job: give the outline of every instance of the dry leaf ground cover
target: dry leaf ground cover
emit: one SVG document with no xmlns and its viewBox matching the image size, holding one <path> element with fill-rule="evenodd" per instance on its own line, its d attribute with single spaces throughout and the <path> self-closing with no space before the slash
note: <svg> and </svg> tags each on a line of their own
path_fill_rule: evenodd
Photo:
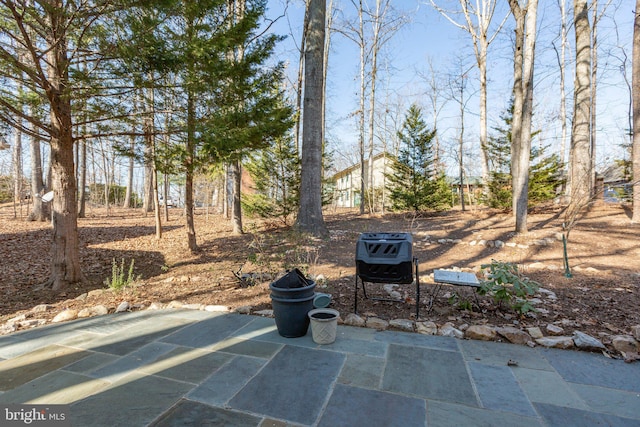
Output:
<svg viewBox="0 0 640 427">
<path fill-rule="evenodd" d="M 28 311 L 37 304 L 51 304 L 53 308 L 38 316 L 50 319 L 65 308 L 80 308 L 102 304 L 113 310 L 121 301 L 128 301 L 135 309 L 176 300 L 189 304 L 224 305 L 233 308 L 250 305 L 254 311 L 270 308 L 269 278 L 295 266 L 320 279 L 317 290 L 332 294 L 332 307 L 338 309 L 343 317 L 352 312 L 355 265 L 355 244 L 361 232 L 411 232 L 414 240 L 413 249 L 420 263 L 422 299 L 421 320 L 431 320 L 440 325 L 448 321 L 457 324 L 488 323 L 492 325 L 543 326 L 556 322 L 568 331 L 579 330 L 607 342 L 609 336 L 630 333 L 631 327 L 640 324 L 640 225 L 631 225 L 629 209 L 618 205 L 598 205 L 585 212 L 571 232 L 568 247 L 573 278 L 563 276 L 563 245 L 556 237 L 562 231 L 563 211 L 559 206 L 533 212 L 529 216 L 530 234 L 514 235 L 512 215 L 490 210 L 456 211 L 419 217 L 408 215 L 360 216 L 352 212 L 327 212 L 325 218 L 332 237 L 328 240 L 306 239 L 279 225 L 245 218 L 246 235 L 232 236 L 230 224 L 220 216 L 201 210 L 196 214 L 196 229 L 200 253 L 193 255 L 187 250 L 184 220 L 181 209 L 172 209 L 161 240 L 155 238 L 153 217 L 135 210 L 91 208 L 87 217 L 79 220 L 81 259 L 86 281 L 59 293 L 33 290 L 35 286 L 46 281 L 49 273 L 50 224 L 29 222 L 15 218 L 12 204 L 0 205 L 0 323 Z M 435 287 L 429 276 L 433 269 L 454 267 L 476 269 L 493 259 L 519 263 L 523 272 L 557 295 L 557 300 L 543 302 L 538 313 L 523 318 L 483 297 L 476 299 L 471 290 L 444 286 L 437 295 L 431 311 L 427 312 L 427 302 Z M 413 287 L 401 288 L 410 303 L 359 301 L 359 313 L 384 319 L 413 318 Z M 107 288 L 103 282 L 111 276 L 112 262 L 124 260 L 126 266 L 134 259 L 134 274 L 139 277 L 135 285 L 123 291 L 85 294 L 91 290 Z M 473 303 L 473 311 L 460 309 L 460 301 Z M 504 247 L 491 246 L 497 240 L 507 243 Z"/>
</svg>

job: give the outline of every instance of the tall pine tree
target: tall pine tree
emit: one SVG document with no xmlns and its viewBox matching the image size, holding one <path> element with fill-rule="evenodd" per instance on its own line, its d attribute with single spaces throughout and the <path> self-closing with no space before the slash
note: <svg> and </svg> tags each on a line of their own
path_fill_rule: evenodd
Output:
<svg viewBox="0 0 640 427">
<path fill-rule="evenodd" d="M 421 211 L 429 209 L 440 210 L 450 207 L 451 192 L 445 181 L 444 174 L 435 175 L 433 141 L 437 130 L 429 130 L 422 116 L 422 110 L 415 104 L 409 108 L 402 128 L 398 135 L 401 145 L 398 157 L 392 161 L 392 173 L 387 175 L 389 195 L 393 210 L 408 210 Z"/>
<path fill-rule="evenodd" d="M 490 197 L 486 201 L 490 207 L 508 209 L 512 207 L 511 170 L 511 125 L 514 109 L 513 102 L 501 117 L 505 127 L 494 127 L 496 134 L 490 137 L 488 143 L 489 159 L 491 168 L 489 185 L 490 189 Z M 529 173 L 528 201 L 530 206 L 534 204 L 548 201 L 556 197 L 558 188 L 563 184 L 562 172 L 562 164 L 558 155 L 545 155 L 548 147 L 531 147 L 531 165 Z M 540 132 L 532 132 L 532 139 Z"/>
</svg>

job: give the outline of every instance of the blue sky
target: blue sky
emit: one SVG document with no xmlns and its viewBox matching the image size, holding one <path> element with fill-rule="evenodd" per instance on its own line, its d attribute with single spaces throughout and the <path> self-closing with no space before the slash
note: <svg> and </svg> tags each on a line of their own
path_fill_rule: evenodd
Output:
<svg viewBox="0 0 640 427">
<path fill-rule="evenodd" d="M 473 94 L 478 86 L 470 35 L 447 21 L 425 1 L 404 0 L 393 2 L 397 9 L 411 17 L 411 21 L 388 42 L 379 62 L 382 69 L 385 63 L 392 65 L 392 72 L 381 71 L 378 77 L 378 110 L 385 108 L 406 110 L 413 101 L 425 107 L 425 119 L 429 124 L 432 119 L 427 109 L 426 84 L 421 74 L 427 73 L 427 60 L 431 60 L 440 73 L 457 74 L 458 67 L 454 64 L 461 59 L 472 68 L 468 82 L 468 95 L 472 97 L 468 103 L 465 115 L 465 155 L 468 159 L 469 173 L 478 174 L 479 166 L 472 161 L 477 158 L 479 126 L 478 122 L 479 102 Z M 612 0 L 598 27 L 599 49 L 599 74 L 597 140 L 598 164 L 602 166 L 615 158 L 621 158 L 624 154 L 619 144 L 628 141 L 624 131 L 628 126 L 628 92 L 620 71 L 622 50 L 629 56 L 628 75 L 630 79 L 632 25 L 634 0 Z M 329 75 L 327 99 L 327 137 L 337 152 L 336 164 L 349 163 L 357 143 L 356 118 L 349 114 L 358 109 L 359 67 L 359 53 L 356 44 L 335 33 L 332 37 L 332 49 L 329 59 Z M 559 105 L 559 77 L 556 56 L 552 43 L 558 45 L 559 9 L 556 1 L 542 0 L 539 4 L 534 127 L 542 130 L 538 143 L 550 146 L 550 150 L 559 150 L 560 121 L 558 117 Z M 512 44 L 513 20 L 510 16 L 501 33 L 490 48 L 488 65 L 489 77 L 489 128 L 501 124 L 499 118 L 508 104 L 512 82 Z M 440 117 L 438 127 L 446 158 L 455 155 L 450 147 L 458 136 L 460 122 L 457 104 L 449 102 Z M 300 36 L 304 7 L 303 0 L 290 0 L 286 18 L 277 24 L 276 31 L 284 35 L 293 30 L 297 42 Z M 290 61 L 289 71 L 293 76 L 297 71 L 297 53 L 293 46 L 294 38 L 288 37 L 279 47 L 278 58 Z M 568 114 L 570 120 L 573 74 L 571 46 L 574 40 L 573 27 L 569 27 L 567 58 L 569 62 L 566 79 L 566 92 L 569 99 Z M 354 16 L 355 9 L 349 0 L 334 0 L 345 17 Z M 281 14 L 285 0 L 269 0 L 269 15 Z M 494 19 L 497 24 L 507 14 L 506 1 L 501 3 Z M 457 0 L 438 0 L 438 4 L 452 8 L 459 4 Z M 599 0 L 601 9 L 607 0 Z M 571 18 L 572 11 L 569 4 L 568 9 Z"/>
</svg>

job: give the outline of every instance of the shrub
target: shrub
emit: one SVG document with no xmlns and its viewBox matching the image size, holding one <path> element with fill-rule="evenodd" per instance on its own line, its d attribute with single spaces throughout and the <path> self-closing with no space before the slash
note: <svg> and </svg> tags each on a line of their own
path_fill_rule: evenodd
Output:
<svg viewBox="0 0 640 427">
<path fill-rule="evenodd" d="M 112 273 L 111 278 L 105 279 L 105 284 L 111 289 L 117 290 L 121 290 L 126 287 L 137 281 L 133 274 L 134 266 L 134 259 L 132 259 L 126 277 L 125 276 L 125 262 L 124 257 L 121 261 L 121 263 L 119 266 L 114 257 L 112 264 Z"/>
<path fill-rule="evenodd" d="M 490 295 L 499 305 L 504 303 L 521 315 L 529 311 L 535 311 L 534 307 L 528 302 L 527 297 L 534 295 L 538 291 L 540 284 L 523 275 L 519 272 L 516 264 L 492 260 L 491 264 L 485 264 L 481 266 L 482 270 L 485 274 L 486 279 L 481 280 L 481 285 L 479 291 L 480 295 Z"/>
</svg>

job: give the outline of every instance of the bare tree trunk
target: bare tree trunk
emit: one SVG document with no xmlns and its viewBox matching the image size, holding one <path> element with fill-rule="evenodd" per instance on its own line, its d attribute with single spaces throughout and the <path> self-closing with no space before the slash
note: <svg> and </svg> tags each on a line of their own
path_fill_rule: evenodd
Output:
<svg viewBox="0 0 640 427">
<path fill-rule="evenodd" d="M 596 131 L 597 111 L 596 107 L 597 95 L 597 80 L 598 58 L 597 52 L 598 48 L 597 30 L 598 18 L 598 0 L 592 0 L 591 4 L 593 20 L 593 26 L 591 36 L 592 59 L 591 64 L 591 101 L 590 124 L 590 148 L 589 153 L 591 165 L 589 180 L 589 184 L 591 191 L 591 196 L 594 197 L 596 189 Z"/>
<path fill-rule="evenodd" d="M 22 216 L 22 204 L 23 182 L 22 140 L 22 132 L 18 129 L 14 129 L 14 144 L 12 152 L 12 157 L 14 189 L 14 196 L 13 200 L 14 212 L 14 218 L 18 218 L 18 207 L 20 211 L 20 216 Z"/>
<path fill-rule="evenodd" d="M 30 142 L 31 164 L 31 199 L 33 204 L 31 212 L 29 216 L 29 220 L 34 221 L 47 221 L 50 217 L 49 209 L 47 209 L 47 205 L 43 202 L 41 197 L 44 192 L 44 187 L 41 148 L 40 140 L 36 137 L 32 135 Z"/>
<path fill-rule="evenodd" d="M 460 98 L 459 102 L 460 110 L 460 129 L 458 149 L 459 153 L 458 160 L 459 186 L 460 196 L 461 210 L 465 212 L 464 183 L 464 143 L 465 121 L 465 108 L 464 95 L 466 75 L 462 74 L 460 78 L 460 84 L 459 88 L 460 92 Z"/>
<path fill-rule="evenodd" d="M 589 21 L 587 0 L 574 0 L 574 20 L 576 44 L 576 64 L 574 86 L 574 108 L 572 128 L 571 151 L 570 155 L 571 185 L 570 203 L 574 206 L 582 205 L 588 201 L 591 195 L 591 185 L 592 164 L 590 154 L 591 149 L 590 138 L 591 108 L 591 32 Z"/>
<path fill-rule="evenodd" d="M 636 0 L 633 40 L 632 69 L 633 105 L 633 138 L 632 153 L 633 175 L 633 208 L 632 221 L 636 223 L 640 222 L 640 0 Z"/>
<path fill-rule="evenodd" d="M 378 54 L 384 42 L 380 40 L 381 32 L 381 28 L 383 24 L 385 15 L 389 6 L 389 0 L 385 0 L 384 7 L 381 0 L 376 0 L 376 10 L 373 19 L 373 37 L 371 47 L 370 92 L 369 121 L 369 153 L 368 176 L 369 206 L 370 212 L 375 212 L 375 196 L 374 167 L 373 163 L 375 150 L 374 143 L 376 92 L 376 86 L 378 67 Z"/>
<path fill-rule="evenodd" d="M 241 187 L 242 177 L 241 160 L 237 159 L 231 162 L 230 167 L 233 178 L 232 180 L 233 186 L 232 213 L 232 219 L 233 234 L 239 235 L 244 233 L 242 221 L 241 202 Z"/>
<path fill-rule="evenodd" d="M 359 211 L 361 215 L 365 213 L 365 205 L 367 186 L 366 188 L 365 152 L 366 154 L 365 139 L 365 60 L 366 62 L 365 53 L 364 20 L 363 13 L 363 1 L 359 0 L 358 12 L 359 22 L 359 30 L 358 30 L 360 54 L 360 82 L 359 105 L 359 142 L 360 164 L 360 204 Z"/>
<path fill-rule="evenodd" d="M 154 146 L 155 142 L 154 131 L 154 88 L 147 88 L 142 100 L 144 110 L 143 125 L 145 142 L 144 151 L 144 187 L 143 210 L 146 214 L 158 206 L 153 203 L 158 198 L 154 196 L 154 179 L 155 168 L 154 164 L 155 160 L 154 155 L 155 151 Z M 154 79 L 151 75 L 147 78 Z"/>
<path fill-rule="evenodd" d="M 234 234 L 243 234 L 241 198 L 242 177 L 241 163 L 242 159 L 241 155 L 238 151 L 237 158 L 231 161 L 232 192 L 231 219 Z M 230 4 L 230 12 L 233 13 L 233 21 L 240 22 L 244 17 L 246 6 L 246 0 L 229 0 Z M 229 52 L 229 57 L 236 61 L 242 61 L 244 56 L 244 46 L 237 46 L 233 51 Z"/>
<path fill-rule="evenodd" d="M 326 0 L 309 0 L 308 6 L 309 12 L 309 30 L 305 54 L 305 80 L 304 100 L 302 160 L 300 194 L 300 205 L 297 217 L 296 225 L 299 230 L 320 237 L 328 237 L 328 231 L 324 222 L 322 211 L 322 160 L 323 144 L 322 105 L 324 97 L 322 79 L 325 39 L 325 26 Z"/>
<path fill-rule="evenodd" d="M 66 37 L 66 23 L 62 2 L 55 0 L 48 12 L 51 28 L 47 57 L 49 62 L 47 95 L 51 107 L 50 116 L 53 133 L 51 139 L 51 155 L 52 187 L 54 191 L 52 220 L 53 224 L 53 234 L 51 276 L 48 284 L 54 290 L 60 290 L 73 283 L 81 281 L 83 277 L 80 265 L 77 220 L 76 186 L 72 129 L 71 100 L 66 93 L 68 80 L 68 65 Z"/>
<path fill-rule="evenodd" d="M 299 64 L 297 80 L 296 95 L 296 111 L 294 131 L 294 138 L 297 156 L 300 156 L 300 129 L 302 109 L 303 78 L 304 76 L 304 55 L 308 30 L 309 16 L 309 8 L 306 6 L 305 11 L 303 27 L 303 31 L 300 43 L 299 60 Z M 308 0 L 306 0 L 307 4 Z"/>
<path fill-rule="evenodd" d="M 153 204 L 156 208 L 154 209 L 155 229 L 155 235 L 157 240 L 162 239 L 162 228 L 161 215 L 159 205 L 159 197 L 157 180 L 157 176 L 158 172 L 155 166 L 155 162 L 152 162 L 151 165 L 152 169 L 151 176 L 151 184 Z M 155 143 L 151 147 L 151 156 L 155 159 Z"/>
<path fill-rule="evenodd" d="M 87 143 L 84 139 L 78 142 L 79 160 L 79 184 L 78 182 L 79 190 L 78 195 L 79 209 L 78 216 L 83 219 L 86 215 L 86 191 L 87 159 Z"/>
<path fill-rule="evenodd" d="M 184 165 L 185 173 L 185 204 L 184 208 L 185 214 L 188 247 L 192 254 L 198 251 L 194 222 L 193 183 L 195 167 L 196 149 L 196 110 L 195 95 L 191 89 L 187 89 L 187 119 L 187 129 L 185 153 Z M 190 33 L 192 32 L 194 23 L 190 21 L 187 24 L 187 36 L 190 40 L 194 38 Z M 189 66 L 188 74 L 194 76 L 195 74 L 194 70 Z M 165 210 L 168 201 L 165 196 Z"/>
<path fill-rule="evenodd" d="M 515 38 L 514 73 L 514 110 L 512 124 L 511 163 L 513 202 L 513 209 L 515 220 L 515 232 L 520 233 L 526 233 L 528 229 L 527 222 L 529 171 L 531 144 L 531 120 L 533 111 L 533 78 L 537 17 L 537 0 L 529 0 L 525 9 L 521 7 L 517 0 L 509 0 L 511 11 L 516 21 Z"/>
<path fill-rule="evenodd" d="M 560 52 L 558 56 L 558 61 L 560 76 L 560 109 L 559 114 L 561 122 L 561 136 L 559 157 L 562 165 L 565 176 L 566 176 L 566 168 L 565 164 L 566 160 L 567 123 L 566 100 L 565 90 L 566 62 L 567 30 L 566 0 L 558 0 L 561 16 L 561 41 Z"/>
<path fill-rule="evenodd" d="M 230 164 L 226 164 L 225 167 L 224 197 L 224 214 L 225 218 L 230 219 L 232 215 L 233 197 L 233 193 L 234 189 L 233 184 L 233 175 Z"/>
<path fill-rule="evenodd" d="M 434 0 L 429 0 L 433 7 L 454 25 L 469 33 L 472 39 L 476 61 L 480 76 L 480 159 L 482 170 L 482 175 L 485 191 L 488 191 L 489 173 L 489 159 L 487 142 L 488 138 L 487 123 L 487 60 L 488 48 L 497 35 L 504 24 L 508 15 L 502 21 L 492 36 L 489 35 L 489 28 L 494 16 L 497 0 L 477 0 L 473 2 L 469 0 L 459 0 L 461 11 L 464 16 L 464 23 L 459 23 L 451 17 L 450 13 L 438 6 Z M 513 0 L 509 0 L 510 5 Z"/>
<path fill-rule="evenodd" d="M 123 205 L 124 208 L 131 208 L 132 191 L 134 175 L 134 159 L 133 154 L 129 158 L 128 166 L 127 189 L 126 187 L 125 199 Z M 131 135 L 130 138 L 130 147 L 131 155 L 133 153 L 135 146 L 135 136 Z"/>
</svg>

